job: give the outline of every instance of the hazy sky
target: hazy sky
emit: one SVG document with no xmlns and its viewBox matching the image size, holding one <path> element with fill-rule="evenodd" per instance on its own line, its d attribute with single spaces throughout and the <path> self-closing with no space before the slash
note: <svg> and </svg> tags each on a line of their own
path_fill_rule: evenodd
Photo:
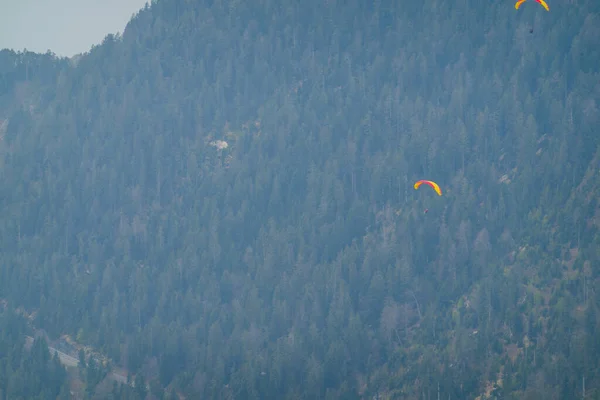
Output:
<svg viewBox="0 0 600 400">
<path fill-rule="evenodd" d="M 92 45 L 101 43 L 105 36 L 110 33 L 122 32 L 133 14 L 143 7 L 148 0 L 0 0 L 0 49 L 9 48 L 16 50 L 26 50 L 44 53 L 49 49 L 59 56 L 71 56 L 81 52 L 88 51 Z"/>
</svg>

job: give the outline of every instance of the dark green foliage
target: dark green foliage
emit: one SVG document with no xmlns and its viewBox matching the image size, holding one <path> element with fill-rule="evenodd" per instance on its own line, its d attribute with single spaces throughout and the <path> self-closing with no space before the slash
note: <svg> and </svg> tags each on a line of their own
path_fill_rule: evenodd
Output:
<svg viewBox="0 0 600 400">
<path fill-rule="evenodd" d="M 68 389 L 65 369 L 61 364 L 57 356 L 50 354 L 47 343 L 44 339 L 33 339 L 29 346 L 25 345 L 26 339 L 27 327 L 24 319 L 9 310 L 0 311 L 0 400 L 17 399 L 52 400 L 70 398 Z"/>
<path fill-rule="evenodd" d="M 134 388 L 114 387 L 115 398 L 169 397 L 182 393 L 191 398 L 295 399 L 300 398 L 473 398 L 487 393 L 493 398 L 579 398 L 600 392 L 599 298 L 600 95 L 599 18 L 592 0 L 573 5 L 552 4 L 550 14 L 533 3 L 516 12 L 510 3 L 429 1 L 413 2 L 312 1 L 200 2 L 161 0 L 135 14 L 121 37 L 111 35 L 72 65 L 60 59 L 36 72 L 37 80 L 23 93 L 21 70 L 6 67 L 15 54 L 2 54 L 3 134 L 0 144 L 0 297 L 37 312 L 35 324 L 55 336 L 66 333 L 97 349 L 134 375 Z M 90 395 L 105 375 L 90 361 L 82 369 Z M 444 197 L 424 188 L 414 192 L 412 182 L 426 177 L 442 184 Z M 218 149 L 215 140 L 227 141 L 228 148 Z"/>
</svg>

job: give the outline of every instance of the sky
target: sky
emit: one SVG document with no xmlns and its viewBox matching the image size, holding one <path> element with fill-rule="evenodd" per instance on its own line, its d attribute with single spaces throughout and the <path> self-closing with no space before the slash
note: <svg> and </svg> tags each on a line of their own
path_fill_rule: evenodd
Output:
<svg viewBox="0 0 600 400">
<path fill-rule="evenodd" d="M 92 45 L 101 43 L 107 34 L 112 33 L 122 32 L 133 14 L 137 13 L 149 0 L 0 0 L 0 49 L 11 48 L 16 51 L 25 49 L 44 54 L 48 49 L 60 56 L 70 57 L 76 54 L 88 51 Z"/>
</svg>

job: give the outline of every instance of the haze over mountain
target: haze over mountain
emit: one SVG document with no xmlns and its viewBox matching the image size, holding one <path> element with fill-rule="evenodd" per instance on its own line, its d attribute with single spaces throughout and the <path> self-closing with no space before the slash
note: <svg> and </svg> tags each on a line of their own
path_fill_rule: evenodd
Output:
<svg viewBox="0 0 600 400">
<path fill-rule="evenodd" d="M 161 0 L 139 11 L 119 37 L 111 35 L 75 63 L 46 54 L 0 52 L 0 295 L 7 307 L 4 325 L 24 324 L 12 312 L 18 309 L 54 341 L 63 334 L 112 360 L 106 367 L 87 361 L 69 381 L 91 398 L 388 399 L 600 399 L 600 231 L 600 68 L 600 2 L 590 0 L 572 4 L 552 2 L 548 12 L 531 0 L 516 11 L 512 2 L 445 1 L 399 2 L 272 1 L 240 2 Z M 108 371 L 113 365 L 127 370 L 135 386 L 112 387 Z M 442 186 L 442 197 L 426 186 L 413 190 L 413 182 L 429 178 Z M 20 325 L 5 347 L 18 349 L 24 328 Z M 10 367 L 14 382 L 28 382 L 20 374 Z M 22 386 L 14 384 L 11 394 L 24 396 Z M 68 395 L 56 384 L 51 395 Z M 19 365 L 17 356 L 5 360 L 6 365 Z"/>
<path fill-rule="evenodd" d="M 68 57 L 89 51 L 92 45 L 100 44 L 107 34 L 121 32 L 132 15 L 144 6 L 146 0 L 38 0 L 22 0 L 16 1 L 0 0 L 0 49 L 7 48 L 17 51 L 27 50 L 42 53 L 49 50 L 59 56 Z"/>
</svg>

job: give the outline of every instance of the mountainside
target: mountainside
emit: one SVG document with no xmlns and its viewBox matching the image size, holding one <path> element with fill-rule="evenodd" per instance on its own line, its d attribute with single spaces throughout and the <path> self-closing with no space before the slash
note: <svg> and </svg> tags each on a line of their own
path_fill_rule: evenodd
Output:
<svg viewBox="0 0 600 400">
<path fill-rule="evenodd" d="M 66 333 L 106 354 L 114 363 L 147 380 L 149 390 L 111 392 L 116 398 L 157 398 L 176 393 L 187 398 L 286 399 L 348 398 L 467 399 L 600 399 L 600 233 L 600 2 L 587 0 L 574 4 L 552 2 L 549 13 L 532 0 L 515 10 L 512 2 L 445 1 L 400 2 L 272 1 L 240 2 L 161 0 L 135 14 L 120 37 L 111 35 L 75 62 L 46 55 L 0 52 L 0 298 L 35 312 L 35 324 L 55 337 Z M 425 185 L 414 191 L 414 181 L 430 178 L 442 187 L 442 197 Z"/>
</svg>

